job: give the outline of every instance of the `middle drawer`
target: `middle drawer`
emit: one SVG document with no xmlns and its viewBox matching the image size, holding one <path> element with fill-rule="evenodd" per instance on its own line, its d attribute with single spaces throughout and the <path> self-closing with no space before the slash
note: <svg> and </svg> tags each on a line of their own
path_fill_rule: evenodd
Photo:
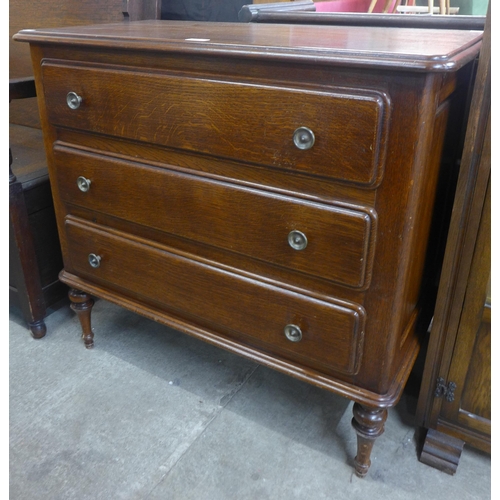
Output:
<svg viewBox="0 0 500 500">
<path fill-rule="evenodd" d="M 185 238 L 356 288 L 368 287 L 373 255 L 373 244 L 376 227 L 376 217 L 370 210 L 365 212 L 328 204 L 314 202 L 207 178 L 79 150 L 56 144 L 54 150 L 59 191 L 64 202 L 82 207 Z"/>
</svg>

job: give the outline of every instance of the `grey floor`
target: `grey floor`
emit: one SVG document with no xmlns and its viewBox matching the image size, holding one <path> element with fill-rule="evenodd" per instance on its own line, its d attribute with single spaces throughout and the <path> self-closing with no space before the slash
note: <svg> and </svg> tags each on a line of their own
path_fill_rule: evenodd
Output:
<svg viewBox="0 0 500 500">
<path fill-rule="evenodd" d="M 219 500 L 422 499 L 490 499 L 490 456 L 465 448 L 456 475 L 450 476 L 418 462 L 413 418 L 416 400 L 410 390 L 389 414 L 385 432 L 375 444 L 369 476 L 362 480 L 352 474 L 352 459 L 355 453 L 355 435 L 350 425 L 352 402 L 252 363 L 100 300 L 94 305 L 93 320 L 96 344 L 94 350 L 86 350 L 79 337 L 80 329 L 77 318 L 67 306 L 56 308 L 47 318 L 48 333 L 44 339 L 33 340 L 15 309 L 10 311 L 10 496 L 11 500 L 113 500 L 117 499 L 178 500 Z"/>
</svg>

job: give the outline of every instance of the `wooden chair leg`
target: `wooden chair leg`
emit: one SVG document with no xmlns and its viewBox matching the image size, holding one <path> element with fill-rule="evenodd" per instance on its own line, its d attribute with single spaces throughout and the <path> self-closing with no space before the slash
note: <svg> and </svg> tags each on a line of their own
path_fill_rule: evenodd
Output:
<svg viewBox="0 0 500 500">
<path fill-rule="evenodd" d="M 357 454 L 354 460 L 355 464 L 355 472 L 358 477 L 365 477 L 371 464 L 370 457 L 375 440 L 384 432 L 384 424 L 387 418 L 387 409 L 383 408 L 371 408 L 355 402 L 353 410 L 353 417 L 352 424 L 357 434 Z"/>
<path fill-rule="evenodd" d="M 78 316 L 82 329 L 82 338 L 84 341 L 85 348 L 90 348 L 94 347 L 94 340 L 93 342 L 94 335 L 91 326 L 91 311 L 95 301 L 87 293 L 74 289 L 70 289 L 69 294 L 72 309 Z"/>
</svg>

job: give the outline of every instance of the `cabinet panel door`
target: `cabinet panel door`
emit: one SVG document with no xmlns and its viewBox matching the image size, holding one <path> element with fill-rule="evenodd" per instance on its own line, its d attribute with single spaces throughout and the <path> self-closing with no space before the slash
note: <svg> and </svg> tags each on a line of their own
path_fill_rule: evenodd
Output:
<svg viewBox="0 0 500 500">
<path fill-rule="evenodd" d="M 443 403 L 441 413 L 443 418 L 462 427 L 468 428 L 472 433 L 489 436 L 491 432 L 491 304 L 489 294 L 491 249 L 490 236 L 491 217 L 490 213 L 491 203 L 490 184 L 489 182 L 469 277 L 448 379 L 456 384 L 454 401 Z M 490 448 L 485 443 L 484 449 Z"/>
</svg>

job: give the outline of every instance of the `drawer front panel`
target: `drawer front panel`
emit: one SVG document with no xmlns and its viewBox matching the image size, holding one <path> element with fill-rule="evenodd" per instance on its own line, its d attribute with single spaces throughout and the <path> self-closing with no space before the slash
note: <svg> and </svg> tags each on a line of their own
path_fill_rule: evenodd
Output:
<svg viewBox="0 0 500 500">
<path fill-rule="evenodd" d="M 69 216 L 66 221 L 65 229 L 72 269 L 68 270 L 97 284 L 131 295 L 135 298 L 162 307 L 165 311 L 177 316 L 199 317 L 202 324 L 220 325 L 225 333 L 235 332 L 248 338 L 249 344 L 254 339 L 271 353 L 312 366 L 320 365 L 330 371 L 337 371 L 353 374 L 358 370 L 365 321 L 363 308 L 355 304 L 325 302 L 223 271 L 175 254 L 120 233 L 101 230 L 98 225 L 83 223 Z M 294 325 L 300 329 L 302 337 L 298 342 L 288 340 L 284 333 L 286 325 Z M 89 262 L 89 254 L 94 254 L 93 264 L 99 267 L 92 267 Z"/>
<path fill-rule="evenodd" d="M 388 101 L 384 94 L 373 91 L 354 91 L 347 93 L 308 90 L 142 73 L 117 70 L 63 66 L 49 63 L 43 63 L 43 78 L 49 119 L 53 124 L 186 150 L 271 166 L 366 185 L 376 184 L 382 178 L 388 119 Z M 67 103 L 67 95 L 72 91 L 82 99 L 77 109 L 71 109 Z M 308 131 L 294 133 L 303 127 L 310 129 L 315 137 L 311 149 L 299 149 L 308 146 Z M 294 136 L 300 147 L 294 144 Z"/>
<path fill-rule="evenodd" d="M 100 212 L 186 238 L 242 254 L 277 265 L 340 283 L 352 287 L 367 287 L 370 277 L 376 226 L 376 219 L 372 212 L 363 212 L 299 199 L 169 170 L 126 161 L 56 145 L 54 149 L 60 195 L 65 202 Z M 76 184 L 80 176 L 90 181 L 90 189 L 82 192 Z"/>
</svg>

